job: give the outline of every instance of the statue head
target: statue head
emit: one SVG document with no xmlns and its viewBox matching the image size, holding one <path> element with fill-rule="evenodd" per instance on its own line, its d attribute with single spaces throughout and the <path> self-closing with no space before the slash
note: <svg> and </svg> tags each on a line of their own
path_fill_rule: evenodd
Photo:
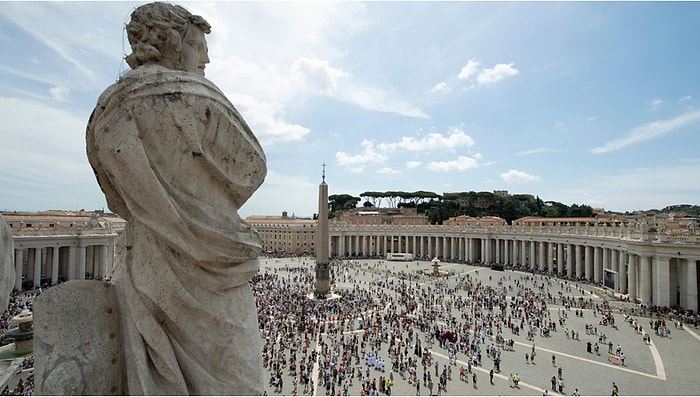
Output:
<svg viewBox="0 0 700 397">
<path fill-rule="evenodd" d="M 152 64 L 160 65 L 171 69 L 185 71 L 203 75 L 205 66 L 209 62 L 207 46 L 204 35 L 209 33 L 211 29 L 209 23 L 200 16 L 194 15 L 181 6 L 160 2 L 156 2 L 141 6 L 132 12 L 130 21 L 126 27 L 129 42 L 133 52 L 126 57 L 127 64 L 133 69 L 143 65 Z"/>
</svg>

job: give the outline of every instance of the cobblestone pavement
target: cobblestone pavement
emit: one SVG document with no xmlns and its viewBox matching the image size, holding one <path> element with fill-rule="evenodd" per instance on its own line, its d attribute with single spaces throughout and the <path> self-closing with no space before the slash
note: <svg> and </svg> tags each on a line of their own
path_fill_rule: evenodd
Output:
<svg viewBox="0 0 700 397">
<path fill-rule="evenodd" d="M 473 367 L 478 379 L 476 388 L 469 376 L 469 382 L 459 381 L 459 367 L 466 364 L 466 355 L 458 352 L 456 365 L 452 367 L 452 376 L 443 395 L 542 395 L 546 392 L 551 395 L 563 394 L 551 390 L 550 378 L 557 373 L 557 367 L 563 368 L 564 394 L 571 395 L 577 388 L 581 395 L 611 395 L 613 381 L 618 385 L 620 395 L 697 395 L 700 349 L 698 330 L 687 325 L 677 330 L 671 321 L 666 322 L 671 331 L 671 338 L 659 337 L 650 332 L 649 318 L 633 315 L 651 336 L 651 345 L 646 345 L 630 324 L 624 323 L 624 315 L 619 312 L 624 305 L 629 312 L 630 306 L 610 301 L 618 328 L 600 325 L 592 310 L 583 310 L 583 317 L 576 317 L 573 309 L 568 311 L 565 326 L 557 326 L 557 332 L 551 332 L 549 337 L 535 336 L 533 341 L 527 340 L 525 331 L 516 336 L 507 328 L 502 332 L 506 339 L 512 338 L 515 342 L 515 351 L 502 351 L 501 372 L 494 374 L 494 384 L 489 384 L 489 371 L 492 367 L 491 361 L 486 359 L 483 366 Z M 356 260 L 354 265 L 358 272 L 348 271 L 344 280 L 339 276 L 335 288 L 379 288 L 371 281 L 395 279 L 396 272 L 414 273 L 418 270 L 431 271 L 433 265 L 427 261 L 395 262 L 371 260 Z M 460 275 L 467 274 L 486 285 L 509 287 L 515 279 L 532 275 L 527 273 L 508 271 L 499 271 L 462 264 L 441 263 L 443 269 L 453 274 L 447 278 L 447 287 L 454 288 Z M 607 345 L 601 344 L 600 355 L 586 352 L 587 341 L 598 342 L 598 336 L 586 334 L 585 324 L 592 324 L 616 345 L 620 344 L 626 356 L 625 367 L 608 361 Z M 564 287 L 571 286 L 571 292 L 564 292 L 568 296 L 581 296 L 599 303 L 608 298 L 603 290 L 589 285 L 568 282 Z M 261 259 L 262 271 L 276 271 L 282 276 L 286 265 L 298 266 L 302 263 L 312 268 L 314 262 L 312 258 L 300 259 Z M 415 386 L 394 373 L 392 395 L 417 395 Z M 270 371 L 265 369 L 266 393 L 270 395 L 294 395 L 292 377 L 285 371 L 283 393 L 276 393 L 268 383 Z M 380 356 L 388 365 L 384 373 L 372 368 L 371 378 L 389 377 L 390 360 L 385 343 Z M 548 283 L 553 295 L 561 290 L 563 281 L 536 275 L 538 282 Z M 448 363 L 447 352 L 435 343 L 430 350 L 441 366 Z M 525 356 L 534 341 L 537 353 L 535 363 L 526 363 Z M 520 374 L 521 380 L 518 388 L 509 387 L 508 374 Z M 422 287 L 433 288 L 436 280 L 430 276 L 417 281 Z M 579 341 L 566 337 L 563 327 L 579 332 Z M 350 395 L 361 395 L 360 383 L 356 380 L 349 390 Z M 560 305 L 548 304 L 552 319 L 556 321 Z M 326 395 L 325 389 L 316 382 L 313 395 Z M 421 384 L 420 395 L 429 395 L 427 387 Z M 297 393 L 301 395 L 311 395 L 299 386 Z M 552 365 L 551 356 L 556 355 L 556 366 Z M 342 387 L 337 385 L 336 394 L 342 393 Z M 455 310 L 452 314 L 459 320 L 460 314 Z M 459 289 L 458 294 L 466 295 L 465 291 Z M 487 338 L 484 347 L 492 342 Z M 362 359 L 363 372 L 366 366 Z M 393 294 L 390 289 L 384 291 Z"/>
</svg>

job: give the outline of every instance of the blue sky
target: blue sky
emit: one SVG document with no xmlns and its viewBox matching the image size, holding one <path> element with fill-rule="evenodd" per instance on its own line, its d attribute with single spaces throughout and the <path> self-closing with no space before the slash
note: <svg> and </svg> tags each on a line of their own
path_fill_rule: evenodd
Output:
<svg viewBox="0 0 700 397">
<path fill-rule="evenodd" d="M 576 202 L 619 212 L 662 207 L 674 204 L 700 204 L 700 52 L 700 3 L 622 2 L 327 2 L 319 3 L 177 2 L 210 21 L 208 78 L 222 89 L 246 119 L 262 143 L 268 162 L 267 180 L 240 211 L 240 215 L 288 213 L 308 217 L 317 211 L 317 190 L 324 162 L 330 195 L 393 190 L 447 192 L 507 190 L 512 193 L 528 193 L 570 205 Z M 128 68 L 122 58 L 130 52 L 123 30 L 133 7 L 144 3 L 120 2 L 3 2 L 0 8 L 0 46 L 4 49 L 0 64 L 0 210 L 108 209 L 85 155 L 85 125 L 100 93 Z"/>
</svg>

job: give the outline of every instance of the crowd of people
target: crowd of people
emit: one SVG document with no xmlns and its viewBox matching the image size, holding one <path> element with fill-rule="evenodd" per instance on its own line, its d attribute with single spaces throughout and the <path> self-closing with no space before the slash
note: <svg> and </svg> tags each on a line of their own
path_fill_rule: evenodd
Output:
<svg viewBox="0 0 700 397">
<path fill-rule="evenodd" d="M 610 332 L 617 330 L 615 310 L 606 302 L 594 301 L 590 292 L 570 282 L 545 276 L 510 272 L 500 273 L 498 283 L 484 283 L 466 273 L 455 275 L 452 282 L 403 271 L 392 271 L 380 261 L 369 262 L 360 260 L 335 261 L 335 279 L 345 285 L 333 291 L 339 296 L 326 299 L 310 299 L 314 281 L 313 258 L 298 258 L 276 266 L 268 266 L 252 280 L 259 310 L 260 329 L 265 341 L 262 356 L 269 378 L 269 390 L 282 394 L 307 394 L 348 395 L 358 386 L 362 395 L 390 395 L 393 386 L 400 382 L 414 389 L 417 395 L 426 390 L 431 395 L 446 392 L 457 378 L 451 374 L 457 371 L 457 359 L 467 364 L 459 366 L 459 381 L 477 386 L 475 366 L 488 370 L 490 384 L 506 360 L 510 369 L 518 369 L 519 363 L 509 352 L 514 350 L 514 337 L 524 330 L 532 346 L 525 354 L 525 364 L 534 364 L 536 355 L 535 336 L 546 338 L 563 329 L 567 339 L 579 340 L 579 330 L 569 329 L 566 321 L 571 312 L 583 318 L 585 310 L 596 322 L 585 326 L 589 354 L 600 353 L 600 346 L 608 346 L 608 354 L 624 359 L 621 344 L 615 345 L 603 329 Z M 566 393 L 562 367 L 555 365 L 556 371 L 550 380 L 552 392 Z M 522 371 L 514 371 L 507 376 L 510 387 L 519 387 Z M 547 380 L 529 379 L 532 384 L 547 384 Z"/>
<path fill-rule="evenodd" d="M 427 272 L 393 271 L 381 261 L 335 260 L 332 267 L 335 286 L 332 296 L 317 300 L 313 295 L 315 261 L 311 258 L 262 259 L 276 265 L 266 266 L 250 281 L 256 298 L 260 331 L 264 341 L 261 355 L 268 383 L 265 390 L 284 395 L 312 394 L 338 395 L 390 395 L 395 384 L 402 384 L 414 389 L 417 396 L 426 393 L 439 395 L 454 387 L 455 381 L 477 388 L 477 367 L 488 370 L 489 384 L 494 384 L 494 374 L 501 374 L 503 361 L 508 363 L 508 386 L 520 388 L 522 365 L 535 364 L 537 353 L 535 339 L 562 335 L 573 341 L 580 341 L 580 330 L 586 335 L 586 353 L 598 355 L 604 346 L 616 364 L 625 365 L 625 354 L 620 343 L 615 344 L 609 334 L 617 330 L 616 314 L 643 337 L 644 343 L 650 343 L 650 337 L 634 314 L 642 314 L 644 309 L 623 311 L 621 306 L 615 309 L 607 301 L 593 300 L 590 292 L 574 283 L 541 275 L 510 272 L 498 273 L 493 283 L 481 282 L 477 270 L 462 274 L 448 273 L 451 281 L 436 277 Z M 11 318 L 31 308 L 41 289 L 26 293 L 13 293 L 8 309 L 0 318 L 0 335 L 5 334 Z M 33 386 L 33 359 L 23 361 L 17 373 L 28 373 L 15 385 L 5 385 L 2 395 L 31 395 Z M 552 365 L 556 371 L 549 380 L 550 387 L 542 387 L 543 393 L 567 394 L 562 369 L 552 354 Z M 511 354 L 522 331 L 531 347 L 525 351 L 525 364 Z M 664 318 L 649 318 L 649 327 L 657 336 L 671 336 Z M 587 322 L 582 329 L 569 328 L 567 321 L 570 315 L 583 318 L 585 309 Z M 545 385 L 546 379 L 527 379 L 530 384 Z M 678 328 L 684 325 L 679 319 L 673 323 Z M 574 395 L 579 395 L 579 387 L 572 388 Z"/>
<path fill-rule="evenodd" d="M 24 292 L 13 291 L 10 297 L 8 307 L 6 311 L 0 315 L 0 339 L 5 343 L 13 341 L 8 337 L 7 333 L 11 326 L 12 319 L 18 315 L 27 312 L 31 312 L 35 298 L 43 291 L 40 289 Z M 19 362 L 16 374 L 19 378 L 16 384 L 8 384 L 4 385 L 1 395 L 6 396 L 23 396 L 32 395 L 34 386 L 34 356 L 28 356 Z"/>
</svg>

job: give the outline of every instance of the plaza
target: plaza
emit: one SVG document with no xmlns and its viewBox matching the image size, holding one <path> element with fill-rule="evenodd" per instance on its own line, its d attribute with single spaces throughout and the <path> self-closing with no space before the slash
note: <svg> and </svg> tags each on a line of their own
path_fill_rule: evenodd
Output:
<svg viewBox="0 0 700 397">
<path fill-rule="evenodd" d="M 379 309 L 370 314 L 355 312 L 353 318 L 339 327 L 335 337 L 332 332 L 319 332 L 308 347 L 322 354 L 321 342 L 331 346 L 344 338 L 367 335 L 367 329 L 361 328 L 358 319 L 379 315 L 388 319 L 395 315 L 406 318 L 413 313 L 418 316 L 430 314 L 433 325 L 440 327 L 465 320 L 456 303 L 459 298 L 471 309 L 484 313 L 488 310 L 475 302 L 473 291 L 469 293 L 463 288 L 468 275 L 472 287 L 479 285 L 478 291 L 501 291 L 510 302 L 530 291 L 535 291 L 546 303 L 546 315 L 558 325 L 546 337 L 537 332 L 533 332 L 533 340 L 529 340 L 524 329 L 517 334 L 505 326 L 501 329 L 503 338 L 514 340 L 514 351 L 500 349 L 500 372 L 494 373 L 493 384 L 489 384 L 489 372 L 494 366 L 484 351 L 495 342 L 493 336 L 484 336 L 484 342 L 476 344 L 483 354 L 482 365 L 471 367 L 478 380 L 476 389 L 469 374 L 468 382 L 460 381 L 459 366 L 467 367 L 469 359 L 462 351 L 457 351 L 450 378 L 440 395 L 530 395 L 561 394 L 552 390 L 550 380 L 561 366 L 564 385 L 563 394 L 571 395 L 577 388 L 581 395 L 610 395 L 614 381 L 622 395 L 697 395 L 695 378 L 698 368 L 695 359 L 700 353 L 700 337 L 696 328 L 686 323 L 679 329 L 669 316 L 663 316 L 671 337 L 657 336 L 651 329 L 648 316 L 641 315 L 639 305 L 617 300 L 604 289 L 541 275 L 516 271 L 495 271 L 487 267 L 443 262 L 440 267 L 450 275 L 445 278 L 435 278 L 429 275 L 432 265 L 430 261 L 395 262 L 376 260 L 357 259 L 335 263 L 335 290 L 368 291 L 379 300 Z M 301 282 L 303 274 L 313 275 L 314 259 L 308 258 L 261 258 L 261 274 L 275 275 L 277 281 L 293 283 L 299 289 L 311 289 L 311 284 Z M 368 367 L 364 354 L 373 350 L 386 365 L 384 372 L 373 367 L 369 369 L 369 378 L 393 377 L 392 395 L 417 395 L 416 387 L 403 378 L 392 366 L 392 359 L 388 352 L 389 343 L 385 341 L 379 349 L 366 348 L 358 352 L 359 366 L 353 357 L 351 367 L 356 367 L 364 378 Z M 437 360 L 440 373 L 449 360 L 448 346 L 435 342 L 428 348 L 432 361 L 428 369 L 437 385 L 437 377 L 433 365 Z M 271 372 L 268 366 L 265 371 L 266 394 L 294 395 L 293 377 L 285 366 L 282 371 L 282 389 L 280 394 L 268 381 Z M 301 385 L 296 386 L 299 395 L 326 395 L 324 383 L 319 381 L 318 361 L 311 371 L 314 390 L 304 393 Z M 422 293 L 415 311 L 407 311 L 400 298 L 407 287 Z M 557 297 L 568 297 L 586 304 L 581 317 L 575 315 L 576 308 L 563 309 L 560 299 L 549 300 L 548 294 Z M 607 341 L 620 346 L 625 356 L 625 366 L 609 361 Z M 600 308 L 606 300 L 617 327 L 601 324 L 601 313 L 594 315 L 596 304 Z M 600 343 L 600 355 L 587 352 L 587 342 L 598 343 L 600 334 L 605 334 L 605 343 Z M 346 394 L 362 395 L 362 381 L 356 376 Z M 419 364 L 417 369 L 421 395 L 429 395 L 428 389 L 422 381 L 423 369 Z M 518 373 L 521 379 L 517 388 L 509 387 L 508 375 Z M 625 312 L 643 328 L 642 334 L 625 321 Z M 278 340 L 301 336 L 290 329 L 288 333 L 276 333 Z M 534 342 L 537 357 L 531 362 L 526 362 L 525 355 L 531 351 Z M 419 338 L 426 347 L 425 334 L 414 329 L 414 342 Z M 566 336 L 565 329 L 579 333 L 578 341 Z M 388 321 L 379 321 L 377 328 L 393 329 Z M 338 321 L 331 318 L 325 320 L 327 331 Z M 405 325 L 399 339 L 406 338 L 411 325 Z M 334 386 L 335 394 L 344 394 L 343 384 Z M 598 332 L 594 335 L 586 333 L 587 323 Z M 645 332 L 650 335 L 651 343 L 645 344 L 642 337 Z M 560 325 L 558 321 L 561 313 L 565 313 L 564 323 Z M 284 345 L 291 347 L 295 342 L 290 338 Z M 557 364 L 551 364 L 553 354 Z M 438 394 L 436 385 L 432 394 Z M 500 310 L 493 307 L 494 315 Z M 414 352 L 411 344 L 407 351 Z M 269 330 L 262 330 L 264 336 Z"/>
</svg>

